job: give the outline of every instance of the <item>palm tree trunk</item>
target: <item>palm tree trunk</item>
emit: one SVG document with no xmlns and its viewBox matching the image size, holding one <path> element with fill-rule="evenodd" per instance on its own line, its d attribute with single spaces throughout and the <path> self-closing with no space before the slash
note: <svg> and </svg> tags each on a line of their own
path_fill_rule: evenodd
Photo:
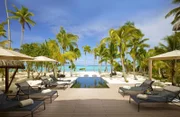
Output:
<svg viewBox="0 0 180 117">
<path fill-rule="evenodd" d="M 86 59 L 86 53 L 85 56 L 85 72 L 86 70 L 86 61 L 87 57 Z"/>
<path fill-rule="evenodd" d="M 27 66 L 27 76 L 28 74 L 27 78 L 30 78 L 30 67 L 28 63 Z"/>
<path fill-rule="evenodd" d="M 172 69 L 171 73 L 172 81 L 172 85 L 176 85 L 175 73 L 175 69 L 176 61 L 174 60 L 172 60 Z"/>
<path fill-rule="evenodd" d="M 70 75 L 72 78 L 72 66 L 70 69 Z"/>
<path fill-rule="evenodd" d="M 98 58 L 98 72 L 100 72 L 100 68 L 99 61 L 99 56 Z"/>
<path fill-rule="evenodd" d="M 65 73 L 65 62 L 63 65 L 63 76 Z"/>
<path fill-rule="evenodd" d="M 135 57 L 133 60 L 133 68 L 134 80 L 137 80 L 136 75 L 136 74 L 135 67 L 136 69 Z"/>
<path fill-rule="evenodd" d="M 105 63 L 105 72 L 109 71 L 107 69 L 107 60 Z"/>
<path fill-rule="evenodd" d="M 102 71 L 102 63 L 100 63 L 100 75 Z M 100 59 L 101 59 L 101 58 L 100 57 Z"/>
<path fill-rule="evenodd" d="M 11 48 L 11 37 L 10 24 L 9 16 L 8 11 L 7 0 L 5 0 L 5 5 L 7 18 L 8 28 L 8 36 L 9 44 L 9 48 Z"/>
<path fill-rule="evenodd" d="M 128 82 L 128 80 L 126 78 L 125 68 L 124 63 L 124 59 L 121 51 L 121 47 L 119 46 L 120 55 L 122 67 L 122 71 L 123 75 L 125 81 Z"/>
<path fill-rule="evenodd" d="M 23 43 L 24 37 L 24 31 L 23 24 L 21 28 L 22 30 L 21 36 L 20 47 L 21 47 Z"/>
<path fill-rule="evenodd" d="M 112 77 L 113 68 L 112 67 L 112 60 L 111 63 L 111 70 L 110 77 Z"/>
<path fill-rule="evenodd" d="M 95 73 L 95 61 L 96 59 L 94 57 L 94 64 L 93 69 Z"/>
<path fill-rule="evenodd" d="M 162 77 L 161 71 L 161 68 L 158 68 L 159 79 L 160 78 Z"/>
<path fill-rule="evenodd" d="M 124 63 L 124 59 L 121 53 L 120 57 L 121 55 L 121 60 L 122 68 L 123 76 L 125 81 L 128 82 L 126 78 L 125 68 Z"/>
<path fill-rule="evenodd" d="M 65 75 L 65 63 L 63 63 L 63 75 Z M 65 51 L 63 48 L 63 55 Z M 65 62 L 66 62 L 66 61 L 65 60 Z"/>
<path fill-rule="evenodd" d="M 72 68 L 73 64 L 72 66 L 72 60 L 71 62 L 70 73 L 71 78 L 72 76 L 73 66 Z"/>
</svg>

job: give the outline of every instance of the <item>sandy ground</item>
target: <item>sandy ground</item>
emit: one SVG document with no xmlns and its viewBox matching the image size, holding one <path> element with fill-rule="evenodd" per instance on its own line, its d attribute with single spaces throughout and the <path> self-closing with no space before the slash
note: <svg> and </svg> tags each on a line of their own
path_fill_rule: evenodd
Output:
<svg viewBox="0 0 180 117">
<path fill-rule="evenodd" d="M 112 77 L 111 78 L 108 72 L 99 74 L 98 72 L 91 72 L 87 71 L 89 72 L 73 72 L 73 77 L 71 77 L 69 72 L 67 72 L 65 73 L 66 77 L 67 78 L 63 78 L 68 80 L 70 80 L 68 79 L 74 80 L 79 77 L 87 76 L 92 77 L 101 77 L 108 82 L 108 84 L 126 85 L 133 85 L 137 83 L 141 83 L 146 79 L 148 78 L 143 76 L 137 75 L 136 78 L 137 76 L 137 80 L 135 80 L 133 75 L 132 74 L 128 74 L 127 77 L 128 82 L 125 82 L 124 77 L 123 79 L 122 74 L 121 72 L 117 72 L 117 75 Z M 17 89 L 15 85 L 16 82 L 19 82 L 28 81 L 29 84 L 33 86 L 37 85 L 42 82 L 40 81 L 42 80 L 35 80 L 31 78 L 29 79 L 27 79 L 27 73 L 25 72 L 18 72 L 16 75 L 14 80 L 10 88 L 10 90 L 16 91 Z M 0 88 L 1 90 L 4 89 L 4 80 L 3 82 L 1 77 L 0 80 Z M 47 77 L 48 76 L 53 73 L 47 73 Z M 35 76 L 38 74 L 36 73 L 33 75 Z M 155 82 L 160 82 L 158 81 L 157 81 Z"/>
</svg>

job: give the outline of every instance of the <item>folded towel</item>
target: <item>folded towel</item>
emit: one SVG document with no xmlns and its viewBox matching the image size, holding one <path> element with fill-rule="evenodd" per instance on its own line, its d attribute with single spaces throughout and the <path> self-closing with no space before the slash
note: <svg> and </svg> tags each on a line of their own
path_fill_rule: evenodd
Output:
<svg viewBox="0 0 180 117">
<path fill-rule="evenodd" d="M 120 88 L 119 90 L 119 93 L 123 92 Z"/>
<path fill-rule="evenodd" d="M 0 94 L 4 94 L 4 92 L 0 90 Z"/>
<path fill-rule="evenodd" d="M 51 92 L 51 89 L 45 89 L 44 91 L 43 89 L 41 93 L 47 93 Z"/>
<path fill-rule="evenodd" d="M 35 102 L 31 99 L 28 99 L 20 101 L 19 106 L 22 107 L 30 105 L 34 103 Z"/>
<path fill-rule="evenodd" d="M 138 93 L 137 98 L 142 99 L 147 99 L 148 97 L 148 95 L 144 94 L 139 94 Z"/>
<path fill-rule="evenodd" d="M 131 89 L 131 87 L 129 86 L 123 86 L 124 89 Z"/>
<path fill-rule="evenodd" d="M 175 103 L 180 102 L 180 100 L 178 99 L 174 99 L 171 101 Z"/>
</svg>

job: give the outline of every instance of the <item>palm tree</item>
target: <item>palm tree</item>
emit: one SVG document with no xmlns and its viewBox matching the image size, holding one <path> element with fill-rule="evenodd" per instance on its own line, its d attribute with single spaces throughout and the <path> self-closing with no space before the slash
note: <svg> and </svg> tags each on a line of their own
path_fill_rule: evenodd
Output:
<svg viewBox="0 0 180 117">
<path fill-rule="evenodd" d="M 36 23 L 30 18 L 35 15 L 33 13 L 28 11 L 28 8 L 27 8 L 23 6 L 22 5 L 21 9 L 18 9 L 14 4 L 13 6 L 15 10 L 16 11 L 13 11 L 9 10 L 9 12 L 13 15 L 8 18 L 18 20 L 21 25 L 21 32 L 22 30 L 21 37 L 20 46 L 23 44 L 24 36 L 25 25 L 27 25 L 30 30 L 31 28 L 30 24 L 31 25 L 34 26 Z"/>
<path fill-rule="evenodd" d="M 51 58 L 52 58 L 60 62 L 63 62 L 64 60 L 64 59 L 61 54 L 61 52 L 59 48 L 58 42 L 56 40 L 50 39 L 47 41 L 47 43 L 50 53 Z M 53 65 L 54 76 L 57 77 L 57 64 L 55 65 Z"/>
<path fill-rule="evenodd" d="M 126 57 L 124 62 L 125 66 L 127 75 L 129 72 L 133 70 L 133 66 L 132 61 L 131 61 L 128 59 Z"/>
<path fill-rule="evenodd" d="M 83 48 L 85 56 L 85 69 L 86 67 L 86 63 L 87 57 L 86 59 L 86 54 L 91 52 L 91 47 L 87 45 L 86 45 L 84 46 L 83 47 Z M 86 72 L 86 69 L 85 70 Z"/>
<path fill-rule="evenodd" d="M 114 59 L 117 58 L 118 54 L 118 50 L 117 41 L 115 34 L 115 31 L 117 30 L 111 29 L 109 31 L 109 37 L 107 37 L 103 39 L 102 39 L 100 43 L 103 44 L 107 44 L 108 46 L 108 48 L 104 50 L 106 52 L 102 52 L 104 56 L 104 58 L 105 60 L 107 56 L 109 58 L 109 62 L 111 66 L 111 72 L 110 76 L 112 76 L 113 71 L 113 67 Z M 127 81 L 126 77 L 125 80 L 126 81 Z"/>
<path fill-rule="evenodd" d="M 69 66 L 71 71 L 70 74 L 71 72 L 71 77 L 72 75 L 72 70 L 74 69 L 75 71 L 76 67 L 76 64 L 75 66 L 74 61 L 78 59 L 79 57 L 80 59 L 81 53 L 79 49 L 80 48 L 71 48 L 70 51 L 74 53 L 74 58 L 70 60 L 71 65 Z"/>
<path fill-rule="evenodd" d="M 124 23 L 126 24 L 124 25 L 117 30 L 113 31 L 113 35 L 114 34 L 117 41 L 120 55 L 121 62 L 123 73 L 124 78 L 126 79 L 126 75 L 124 63 L 125 59 L 125 53 L 126 53 L 128 48 L 127 45 L 128 41 L 132 40 L 132 39 L 141 37 L 142 34 L 141 33 L 139 29 L 135 28 L 134 23 L 130 22 L 126 22 L 128 23 Z"/>
<path fill-rule="evenodd" d="M 94 54 L 94 72 L 95 70 L 95 63 L 97 58 L 99 54 L 98 53 L 99 49 L 98 51 L 98 46 L 92 49 L 92 53 Z"/>
<path fill-rule="evenodd" d="M 140 38 L 132 39 L 129 41 L 128 47 L 130 47 L 131 48 L 130 53 L 129 51 L 131 58 L 132 56 L 133 62 L 133 69 L 134 79 L 137 80 L 136 75 L 136 70 L 135 72 L 136 66 L 136 58 L 138 58 L 138 49 L 142 48 L 149 47 L 149 45 L 144 43 L 146 41 L 150 39 L 144 39 L 141 37 Z M 141 33 L 140 37 L 141 35 L 142 35 Z"/>
<path fill-rule="evenodd" d="M 4 29 L 4 25 L 6 25 L 6 22 L 2 22 L 0 25 L 0 37 L 6 37 L 6 30 Z"/>
<path fill-rule="evenodd" d="M 102 70 L 102 63 L 103 61 L 101 60 L 107 56 L 105 56 L 106 50 L 106 44 L 104 43 L 100 44 L 98 47 L 98 51 L 99 61 L 100 61 L 102 62 L 98 62 L 100 63 L 100 67 L 99 71 L 101 74 Z M 104 60 L 105 60 L 106 59 L 104 59 Z"/>
<path fill-rule="evenodd" d="M 112 41 L 108 43 L 108 48 L 106 49 L 104 49 L 103 56 L 104 54 L 104 59 L 108 58 L 109 59 L 109 63 L 111 66 L 111 72 L 110 77 L 112 77 L 113 72 L 114 68 L 113 67 L 113 62 L 114 64 L 115 60 L 118 56 L 117 51 L 118 51 L 117 49 L 117 45 L 113 43 L 115 42 Z M 102 58 L 101 60 L 103 60 Z"/>
<path fill-rule="evenodd" d="M 70 48 L 75 47 L 77 47 L 77 42 L 79 37 L 78 36 L 71 33 L 67 33 L 62 26 L 61 28 L 60 26 L 60 31 L 56 36 L 56 38 L 60 47 L 60 50 L 62 50 L 62 54 L 63 54 L 68 50 L 70 50 Z M 64 68 L 63 73 L 64 75 L 65 71 L 65 62 L 62 64 Z"/>
<path fill-rule="evenodd" d="M 5 0 L 5 5 L 7 18 L 8 30 L 8 36 L 9 44 L 9 48 L 11 48 L 11 37 L 10 24 L 9 16 L 8 11 L 7 0 Z"/>
<path fill-rule="evenodd" d="M 6 30 L 4 28 L 4 24 L 5 26 L 6 22 L 2 22 L 0 25 L 0 38 L 3 37 L 7 38 L 6 37 Z M 0 47 L 7 48 L 7 45 L 11 42 L 8 40 L 2 40 L 4 41 L 0 41 Z"/>
<path fill-rule="evenodd" d="M 180 8 L 178 5 L 178 7 L 175 8 L 170 11 L 165 17 L 165 18 L 169 17 L 173 15 L 174 17 L 173 21 L 170 23 L 175 26 L 174 27 L 173 29 L 175 30 L 179 30 L 180 26 Z M 180 1 L 180 0 L 173 0 L 172 3 L 174 4 L 178 4 L 179 5 Z"/>
<path fill-rule="evenodd" d="M 9 40 L 2 40 L 4 41 L 0 41 L 0 47 L 7 48 L 7 45 L 9 45 Z"/>
</svg>

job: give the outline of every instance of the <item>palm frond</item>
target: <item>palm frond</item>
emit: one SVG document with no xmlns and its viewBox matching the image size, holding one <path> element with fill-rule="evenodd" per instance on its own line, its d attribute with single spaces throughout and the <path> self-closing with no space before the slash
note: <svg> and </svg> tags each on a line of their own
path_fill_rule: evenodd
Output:
<svg viewBox="0 0 180 117">
<path fill-rule="evenodd" d="M 178 7 L 173 9 L 167 14 L 166 14 L 165 18 L 167 18 L 171 16 L 172 15 L 174 15 L 178 12 L 180 12 L 180 7 Z"/>
</svg>

